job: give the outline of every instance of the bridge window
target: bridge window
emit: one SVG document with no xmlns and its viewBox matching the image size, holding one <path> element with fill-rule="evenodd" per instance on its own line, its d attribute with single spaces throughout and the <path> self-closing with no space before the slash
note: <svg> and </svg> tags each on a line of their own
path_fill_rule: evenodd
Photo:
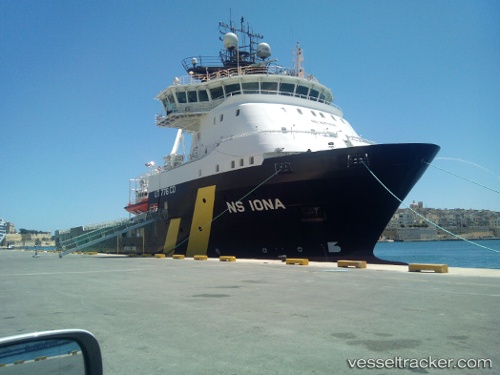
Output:
<svg viewBox="0 0 500 375">
<path fill-rule="evenodd" d="M 319 95 L 319 92 L 316 90 L 311 89 L 309 94 L 309 98 L 313 98 L 317 99 Z"/>
<path fill-rule="evenodd" d="M 246 94 L 254 94 L 259 93 L 259 82 L 243 82 L 242 84 L 243 92 Z"/>
<path fill-rule="evenodd" d="M 320 95 L 320 101 L 327 102 L 325 103 L 329 103 L 331 102 L 333 98 L 331 94 L 329 93 L 321 92 Z"/>
<path fill-rule="evenodd" d="M 174 101 L 172 105 L 168 100 L 165 99 L 162 101 L 166 111 L 167 111 L 167 115 L 168 114 L 174 110 L 175 106 L 175 102 Z"/>
<path fill-rule="evenodd" d="M 199 91 L 198 89 L 198 93 L 199 101 L 202 102 L 209 101 L 208 94 L 206 90 L 204 89 L 200 89 Z"/>
<path fill-rule="evenodd" d="M 309 90 L 309 88 L 304 86 L 298 86 L 296 92 L 296 96 L 302 96 L 307 97 L 307 94 Z"/>
<path fill-rule="evenodd" d="M 186 92 L 180 91 L 178 91 L 177 93 L 176 91 L 177 101 L 180 103 L 187 103 Z"/>
<path fill-rule="evenodd" d="M 233 84 L 225 86 L 226 95 L 228 96 L 232 94 L 234 95 L 239 94 L 241 94 L 241 90 L 240 85 L 238 82 L 237 84 Z"/>
<path fill-rule="evenodd" d="M 277 83 L 278 82 L 267 82 L 263 81 L 261 85 L 261 87 L 262 93 L 266 93 L 267 94 L 271 92 L 274 93 L 276 93 L 278 88 Z M 290 92 L 293 92 L 293 88 L 292 86 L 292 91 Z"/>
<path fill-rule="evenodd" d="M 191 90 L 187 92 L 188 100 L 191 103 L 197 102 L 197 95 L 196 91 L 192 90 Z"/>
<path fill-rule="evenodd" d="M 294 84 L 284 83 L 280 83 L 280 94 L 283 95 L 289 95 L 291 96 L 293 94 L 295 86 Z"/>
<path fill-rule="evenodd" d="M 214 100 L 216 99 L 223 98 L 224 97 L 224 93 L 222 88 L 223 87 L 220 86 L 210 89 L 210 93 L 213 101 Z"/>
</svg>

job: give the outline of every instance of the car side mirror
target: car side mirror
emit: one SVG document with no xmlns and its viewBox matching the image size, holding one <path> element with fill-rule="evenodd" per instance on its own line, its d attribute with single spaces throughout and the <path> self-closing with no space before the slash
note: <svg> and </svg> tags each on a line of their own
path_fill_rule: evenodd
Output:
<svg viewBox="0 0 500 375">
<path fill-rule="evenodd" d="M 103 375 L 101 351 L 99 345 L 95 337 L 88 331 L 73 329 L 71 330 L 62 330 L 38 332 L 9 337 L 0 339 L 0 374 L 10 375 L 25 374 L 57 374 L 80 375 Z"/>
</svg>

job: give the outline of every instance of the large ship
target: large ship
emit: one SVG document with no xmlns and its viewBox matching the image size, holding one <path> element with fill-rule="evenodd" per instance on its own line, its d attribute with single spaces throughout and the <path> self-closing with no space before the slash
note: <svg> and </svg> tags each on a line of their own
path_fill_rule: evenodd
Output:
<svg viewBox="0 0 500 375">
<path fill-rule="evenodd" d="M 334 104 L 332 91 L 304 71 L 302 50 L 297 42 L 293 68 L 282 67 L 272 58 L 270 45 L 262 42 L 263 36 L 253 32 L 242 18 L 240 24 L 219 22 L 220 37 L 223 47 L 217 57 L 192 56 L 181 61 L 187 76 L 174 78 L 172 84 L 157 95 L 165 113 L 157 116 L 156 126 L 178 130 L 171 153 L 164 157 L 164 165 L 147 162 L 148 172 L 130 181 L 130 203 L 124 208 L 131 213 L 162 212 L 156 221 L 145 228 L 139 238 L 129 235 L 121 245 L 126 249 L 140 247 L 148 253 L 220 256 L 229 255 L 244 258 L 263 258 L 298 257 L 318 261 L 333 261 L 342 258 L 376 261 L 372 250 L 395 210 L 417 182 L 439 150 L 438 145 L 421 143 L 399 144 L 377 144 L 361 137 L 344 117 L 341 109 Z"/>
</svg>

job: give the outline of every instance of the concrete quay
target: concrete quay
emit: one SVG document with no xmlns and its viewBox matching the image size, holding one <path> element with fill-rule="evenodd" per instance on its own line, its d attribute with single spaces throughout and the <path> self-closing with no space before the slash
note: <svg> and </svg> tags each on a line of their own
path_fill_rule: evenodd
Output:
<svg viewBox="0 0 500 375">
<path fill-rule="evenodd" d="M 379 265 L 368 264 L 366 269 L 338 268 L 336 264 L 311 262 L 307 265 L 288 265 L 279 261 L 249 260 L 238 259 L 234 262 L 221 262 L 217 259 L 204 260 L 98 255 L 69 255 L 61 259 L 54 253 L 38 252 L 39 258 L 33 258 L 34 252 L 2 250 L 0 256 L 0 337 L 52 329 L 79 328 L 91 331 L 101 343 L 105 374 L 412 374 L 498 374 L 500 370 L 500 270 L 450 268 L 447 274 L 407 272 L 407 266 Z M 369 363 L 351 368 L 355 359 L 376 360 L 376 368 L 368 369 Z M 442 359 L 453 368 L 437 368 Z M 466 364 L 487 368 L 456 368 Z M 398 364 L 406 360 L 406 368 L 393 368 Z"/>
</svg>

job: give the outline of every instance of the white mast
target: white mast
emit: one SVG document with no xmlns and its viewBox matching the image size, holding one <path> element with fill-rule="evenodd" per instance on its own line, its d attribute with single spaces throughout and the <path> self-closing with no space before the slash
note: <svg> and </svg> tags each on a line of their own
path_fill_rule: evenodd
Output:
<svg viewBox="0 0 500 375">
<path fill-rule="evenodd" d="M 295 65 L 297 77 L 304 78 L 304 74 L 303 61 L 304 61 L 303 54 L 302 50 L 300 46 L 300 42 L 298 41 L 296 45 L 295 54 Z"/>
<path fill-rule="evenodd" d="M 169 169 L 174 167 L 180 163 L 182 163 L 184 156 L 183 154 L 179 155 L 178 153 L 179 147 L 181 140 L 183 140 L 183 133 L 182 129 L 178 129 L 176 137 L 170 154 L 165 156 L 164 157 L 164 164 L 166 169 Z"/>
</svg>

